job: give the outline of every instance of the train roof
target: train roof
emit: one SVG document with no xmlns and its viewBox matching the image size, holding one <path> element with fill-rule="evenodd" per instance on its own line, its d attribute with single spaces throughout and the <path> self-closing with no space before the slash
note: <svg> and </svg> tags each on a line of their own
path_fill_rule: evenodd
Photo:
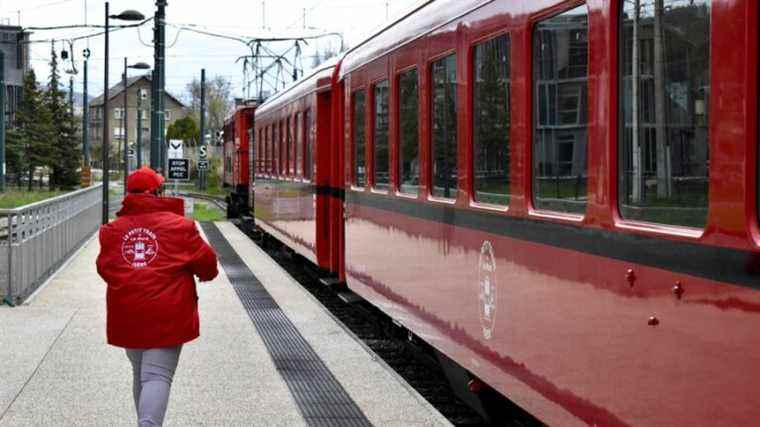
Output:
<svg viewBox="0 0 760 427">
<path fill-rule="evenodd" d="M 421 3 L 393 22 L 377 31 L 372 35 L 345 53 L 341 64 L 339 78 L 384 55 L 391 51 L 422 37 L 472 11 L 492 2 L 494 0 L 429 0 Z"/>
<path fill-rule="evenodd" d="M 317 90 L 321 87 L 322 83 L 320 81 L 326 78 L 331 81 L 333 71 L 339 60 L 338 56 L 329 59 L 313 69 L 306 75 L 277 92 L 258 107 L 257 112 L 257 117 L 264 117 L 271 111 L 275 111 L 285 104 L 291 102 Z"/>
</svg>

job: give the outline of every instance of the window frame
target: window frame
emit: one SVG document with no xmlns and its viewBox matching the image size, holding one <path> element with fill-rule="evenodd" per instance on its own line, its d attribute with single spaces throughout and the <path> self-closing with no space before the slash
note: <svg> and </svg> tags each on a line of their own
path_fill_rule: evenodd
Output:
<svg viewBox="0 0 760 427">
<path fill-rule="evenodd" d="M 458 107 L 461 101 L 459 94 L 460 88 L 458 82 L 461 76 L 459 68 L 459 59 L 456 47 L 435 54 L 426 60 L 426 70 L 427 74 L 426 79 L 427 88 L 426 93 L 427 99 L 424 101 L 428 108 L 427 117 L 428 134 L 427 143 L 427 159 L 425 166 L 427 169 L 426 184 L 427 188 L 425 196 L 427 200 L 437 202 L 453 205 L 456 204 L 458 198 L 463 191 L 459 188 L 461 171 L 458 164 L 460 153 L 459 146 L 461 137 L 459 134 L 460 121 L 459 114 L 459 108 L 455 108 L 455 117 L 457 118 L 456 135 L 456 154 L 457 174 L 456 185 L 457 195 L 453 198 L 440 197 L 433 194 L 433 183 L 434 179 L 433 168 L 434 161 L 433 150 L 434 140 L 433 142 L 434 99 L 433 64 L 452 55 L 455 57 L 455 65 L 457 86 L 456 89 L 457 103 L 456 107 Z"/>
<path fill-rule="evenodd" d="M 368 185 L 372 193 L 389 195 L 391 186 L 390 168 L 391 164 L 390 133 L 391 128 L 390 123 L 391 82 L 387 76 L 383 76 L 372 81 L 369 86 L 371 94 L 369 109 L 371 137 L 371 144 L 366 144 L 372 149 L 368 149 L 370 159 L 372 168 L 371 178 L 371 182 L 368 178 Z M 387 97 L 388 105 L 388 121 L 386 148 L 388 152 L 388 181 L 386 189 L 376 187 L 376 168 L 375 162 L 376 146 L 375 133 L 377 124 L 376 121 L 376 87 L 382 83 L 387 83 L 388 91 Z"/>
<path fill-rule="evenodd" d="M 391 187 L 396 196 L 412 199 L 419 199 L 423 194 L 422 170 L 425 166 L 422 160 L 423 134 L 422 127 L 420 126 L 424 103 L 422 92 L 422 84 L 424 80 L 423 74 L 420 67 L 416 63 L 394 71 L 394 77 L 390 95 L 391 99 L 391 103 L 395 102 L 395 114 L 391 114 L 389 118 L 395 122 L 395 128 L 391 126 L 393 138 L 391 145 L 396 154 L 391 163 L 396 179 L 391 183 Z M 400 172 L 402 158 L 400 153 L 402 148 L 401 129 L 401 76 L 411 71 L 416 71 L 417 107 L 417 157 L 418 179 L 417 189 L 416 193 L 409 193 L 401 191 L 402 179 Z"/>
<path fill-rule="evenodd" d="M 583 223 L 589 214 L 588 202 L 585 211 L 581 214 L 577 213 L 542 209 L 537 207 L 535 203 L 534 170 L 534 149 L 536 130 L 536 103 L 537 99 L 535 81 L 536 62 L 534 56 L 534 47 L 536 27 L 539 23 L 581 6 L 586 6 L 589 26 L 587 43 L 589 47 L 589 56 L 591 52 L 590 32 L 591 23 L 588 0 L 579 0 L 553 8 L 535 16 L 530 20 L 527 32 L 530 47 L 527 57 L 529 63 L 528 80 L 530 88 L 529 100 L 530 104 L 529 123 L 529 141 L 526 145 L 527 159 L 526 165 L 527 173 L 523 175 L 527 178 L 524 185 L 528 210 L 528 217 L 555 220 L 576 224 Z M 590 138 L 587 137 L 587 161 L 591 161 L 590 150 Z M 591 118 L 591 107 L 592 103 L 588 101 L 588 117 Z M 591 63 L 589 59 L 588 79 L 591 80 Z M 588 196 L 589 188 L 587 180 L 586 192 Z M 587 163 L 587 171 L 591 169 Z"/>
<path fill-rule="evenodd" d="M 301 114 L 301 118 L 303 121 L 303 126 L 302 128 L 304 133 L 303 137 L 304 149 L 304 182 L 314 182 L 314 146 L 310 144 L 311 132 L 311 128 L 308 118 L 312 118 L 311 107 L 306 107 Z M 308 163 L 306 156 L 307 148 L 311 148 L 308 151 L 310 154 Z M 306 175 L 306 169 L 307 163 L 309 166 L 309 176 Z"/>
<path fill-rule="evenodd" d="M 506 36 L 509 49 L 508 56 L 509 74 L 507 96 L 509 104 L 508 109 L 509 120 L 508 139 L 509 143 L 507 148 L 509 155 L 509 161 L 507 173 L 511 178 L 513 170 L 512 164 L 514 156 L 513 132 L 512 119 L 513 114 L 512 105 L 513 98 L 512 93 L 513 65 L 512 30 L 508 29 L 501 29 L 473 39 L 468 46 L 468 73 L 467 84 L 469 85 L 467 107 L 470 115 L 470 119 L 467 124 L 468 128 L 469 146 L 467 150 L 470 154 L 466 172 L 469 190 L 469 203 L 471 207 L 500 212 L 506 212 L 510 210 L 513 183 L 510 178 L 508 183 L 509 187 L 507 196 L 508 200 L 506 205 L 478 201 L 476 197 L 475 182 L 475 123 L 473 118 L 475 101 L 474 87 L 475 83 L 475 47 L 494 40 L 502 36 Z"/>
<path fill-rule="evenodd" d="M 623 194 L 620 182 L 620 153 L 624 146 L 623 136 L 624 128 L 624 116 L 623 118 L 625 81 L 622 74 L 626 59 L 624 55 L 624 22 L 623 18 L 624 9 L 623 0 L 616 0 L 617 13 L 615 17 L 616 21 L 615 29 L 616 33 L 615 42 L 617 47 L 616 52 L 617 57 L 615 78 L 617 82 L 614 93 L 617 97 L 615 116 L 615 126 L 616 135 L 611 169 L 614 173 L 614 180 L 611 184 L 614 189 L 614 197 L 609 198 L 613 214 L 614 227 L 621 230 L 646 233 L 657 236 L 679 237 L 695 241 L 700 239 L 704 236 L 711 224 L 710 213 L 712 205 L 710 194 L 710 189 L 713 185 L 713 174 L 708 173 L 707 214 L 704 226 L 699 228 L 673 224 L 661 223 L 632 219 L 624 217 L 621 205 Z M 710 56 L 709 60 L 711 89 L 715 71 L 713 49 L 715 39 L 714 32 L 714 14 L 715 0 L 711 0 L 710 15 Z M 760 173 L 756 173 L 756 180 L 757 186 L 754 192 L 756 199 L 755 223 L 760 223 Z M 711 110 L 712 96 L 705 106 L 708 117 L 715 117 Z M 708 120 L 707 127 L 708 136 L 711 131 L 712 125 Z M 708 140 L 708 151 L 712 148 L 713 141 Z M 760 156 L 756 156 L 755 162 L 760 161 Z"/>
<path fill-rule="evenodd" d="M 368 180 L 368 176 L 367 169 L 368 165 L 367 158 L 368 146 L 366 129 L 367 127 L 367 88 L 364 84 L 355 88 L 349 89 L 350 145 L 351 164 L 350 173 L 350 186 L 353 191 L 364 191 L 370 188 Z M 364 116 L 364 152 L 365 180 L 364 185 L 357 184 L 358 176 L 357 164 L 356 131 L 355 121 L 356 113 L 355 102 L 356 94 L 361 92 L 364 96 L 364 108 L 362 112 Z"/>
</svg>

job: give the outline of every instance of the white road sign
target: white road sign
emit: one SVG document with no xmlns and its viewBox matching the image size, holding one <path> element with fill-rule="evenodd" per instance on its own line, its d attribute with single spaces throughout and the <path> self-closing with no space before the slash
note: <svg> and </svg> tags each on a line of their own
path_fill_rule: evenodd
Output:
<svg viewBox="0 0 760 427">
<path fill-rule="evenodd" d="M 173 139 L 169 141 L 169 145 L 167 155 L 168 159 L 179 159 L 183 158 L 183 142 L 184 141 L 180 140 Z"/>
</svg>

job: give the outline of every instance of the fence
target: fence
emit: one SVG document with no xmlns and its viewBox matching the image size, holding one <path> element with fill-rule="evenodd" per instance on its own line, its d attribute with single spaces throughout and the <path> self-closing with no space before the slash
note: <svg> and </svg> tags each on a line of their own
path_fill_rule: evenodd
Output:
<svg viewBox="0 0 760 427">
<path fill-rule="evenodd" d="M 0 289 L 5 289 L 5 302 L 11 305 L 19 304 L 30 295 L 77 249 L 98 229 L 101 219 L 102 183 L 93 186 L 39 202 L 12 209 L 0 209 Z"/>
</svg>

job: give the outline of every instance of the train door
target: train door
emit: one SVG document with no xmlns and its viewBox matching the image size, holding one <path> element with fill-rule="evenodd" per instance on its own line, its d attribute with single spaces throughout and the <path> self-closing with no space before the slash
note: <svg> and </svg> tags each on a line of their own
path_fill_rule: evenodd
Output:
<svg viewBox="0 0 760 427">
<path fill-rule="evenodd" d="M 318 263 L 320 267 L 333 273 L 332 262 L 332 212 L 331 179 L 331 169 L 330 165 L 332 156 L 331 131 L 331 103 L 330 90 L 316 92 L 316 116 L 312 119 L 315 121 L 317 140 L 317 151 L 316 155 L 317 163 L 315 184 L 316 188 L 316 204 L 317 250 Z"/>
</svg>

